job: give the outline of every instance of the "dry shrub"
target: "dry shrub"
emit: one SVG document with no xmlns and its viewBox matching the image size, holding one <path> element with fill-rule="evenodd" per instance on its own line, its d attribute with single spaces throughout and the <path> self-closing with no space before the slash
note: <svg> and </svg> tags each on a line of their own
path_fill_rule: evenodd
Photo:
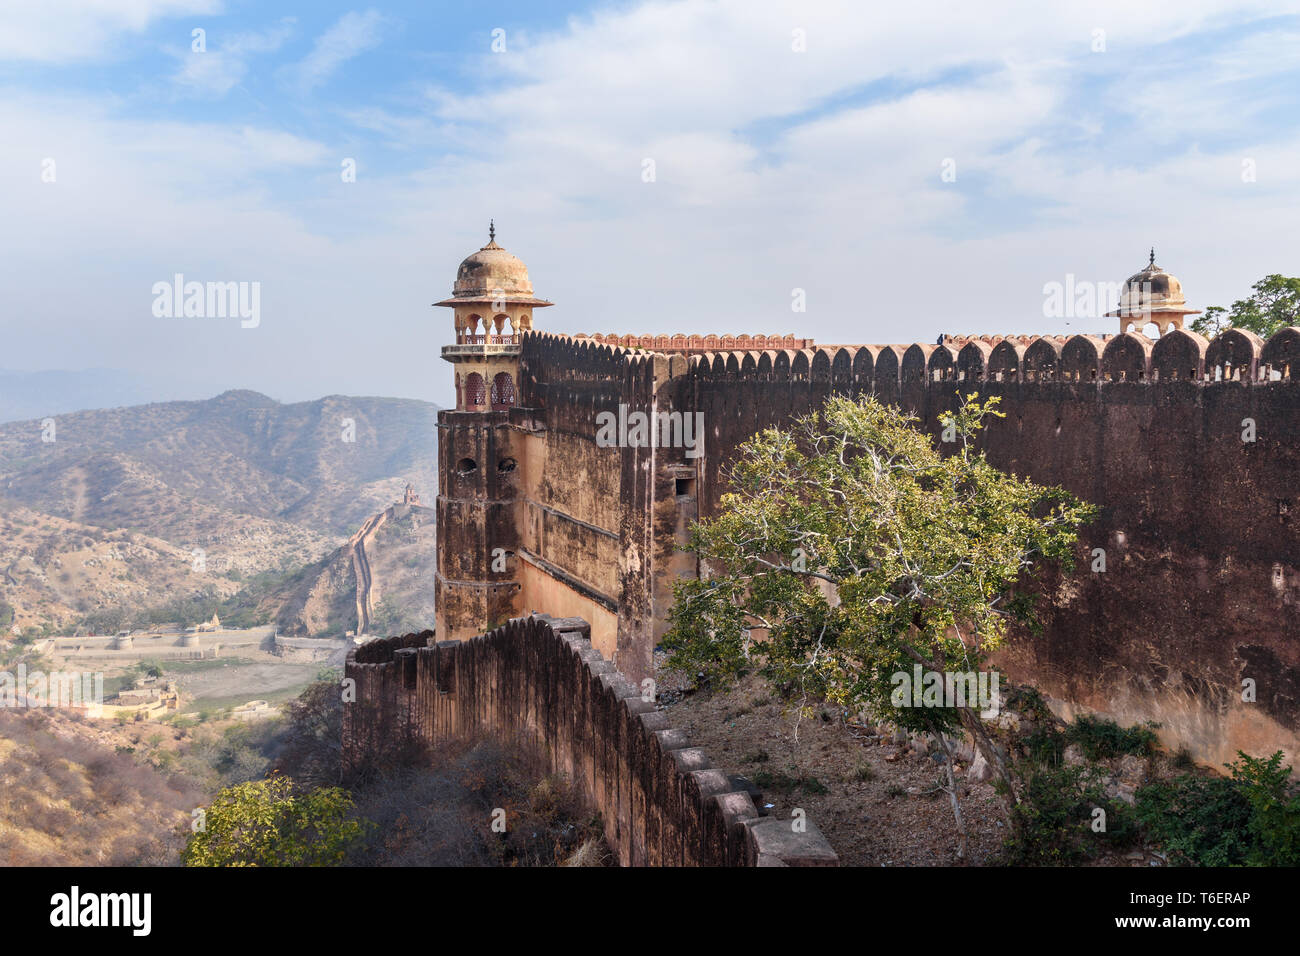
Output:
<svg viewBox="0 0 1300 956">
<path fill-rule="evenodd" d="M 354 790 L 359 813 L 376 824 L 372 841 L 352 862 L 361 865 L 434 866 L 556 866 L 589 843 L 604 849 L 601 823 L 583 808 L 579 793 L 568 781 L 552 774 L 534 749 L 521 741 L 457 740 L 446 741 L 421 756 L 420 762 L 373 773 Z M 601 861 L 608 855 L 587 849 L 583 859 Z M 494 831 L 493 822 L 501 819 L 504 810 L 505 833 Z"/>
<path fill-rule="evenodd" d="M 159 865 L 176 863 L 175 830 L 187 822 L 192 809 L 204 801 L 197 789 L 178 775 L 166 776 L 81 734 L 88 732 L 75 721 L 37 711 L 0 711 L 0 738 L 13 744 L 0 768 L 0 865 Z M 40 838 L 24 836 L 34 831 Z M 43 849 L 52 840 L 54 849 Z"/>
</svg>

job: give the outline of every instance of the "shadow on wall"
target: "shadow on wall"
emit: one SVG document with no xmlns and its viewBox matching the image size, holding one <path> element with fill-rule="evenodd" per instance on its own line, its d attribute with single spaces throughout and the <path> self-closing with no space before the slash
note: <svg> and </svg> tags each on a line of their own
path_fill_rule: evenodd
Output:
<svg viewBox="0 0 1300 956">
<path fill-rule="evenodd" d="M 667 727 L 667 718 L 591 646 L 585 620 L 533 614 L 466 642 L 439 642 L 430 646 L 432 631 L 373 641 L 350 651 L 344 674 L 356 681 L 356 702 L 345 706 L 343 735 L 344 765 L 363 759 L 368 749 L 393 739 L 433 743 L 451 736 L 524 732 L 551 758 L 553 772 L 564 774 L 603 817 L 607 843 L 622 865 L 679 866 L 836 866 L 837 856 L 811 821 L 760 817 L 747 791 L 735 791 L 725 772 L 711 767 L 703 752 L 690 746 L 682 732 Z"/>
</svg>

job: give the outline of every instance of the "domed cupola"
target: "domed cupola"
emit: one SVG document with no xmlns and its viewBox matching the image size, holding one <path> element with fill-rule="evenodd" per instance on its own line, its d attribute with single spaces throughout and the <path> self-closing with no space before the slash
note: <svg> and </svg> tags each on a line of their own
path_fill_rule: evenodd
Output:
<svg viewBox="0 0 1300 956">
<path fill-rule="evenodd" d="M 537 308 L 551 306 L 551 302 L 536 297 L 524 262 L 495 243 L 495 227 L 492 221 L 489 231 L 489 243 L 467 257 L 460 263 L 454 283 L 452 297 L 435 304 L 456 308 L 466 305 L 525 305 Z"/>
<path fill-rule="evenodd" d="M 505 250 L 494 241 L 494 225 L 491 230 L 489 243 L 461 261 L 453 287 L 453 296 L 457 298 L 490 295 L 499 290 L 506 295 L 533 298 L 533 289 L 526 267 L 520 259 Z"/>
<path fill-rule="evenodd" d="M 1141 332 L 1148 324 L 1155 324 L 1162 334 L 1175 328 L 1182 329 L 1184 316 L 1198 314 L 1201 310 L 1187 308 L 1180 281 L 1155 263 L 1152 248 L 1147 266 L 1127 279 L 1121 291 L 1118 308 L 1106 316 L 1120 318 L 1120 333 L 1128 331 L 1131 325 L 1134 331 Z"/>
<path fill-rule="evenodd" d="M 490 223 L 489 242 L 460 263 L 453 286 L 453 296 L 434 304 L 454 309 L 455 342 L 442 347 L 442 357 L 456 366 L 455 379 L 458 411 L 499 412 L 514 406 L 517 399 L 518 367 L 522 334 L 532 329 L 533 309 L 547 307 L 554 303 L 536 297 L 525 264 L 495 242 L 495 225 Z"/>
</svg>

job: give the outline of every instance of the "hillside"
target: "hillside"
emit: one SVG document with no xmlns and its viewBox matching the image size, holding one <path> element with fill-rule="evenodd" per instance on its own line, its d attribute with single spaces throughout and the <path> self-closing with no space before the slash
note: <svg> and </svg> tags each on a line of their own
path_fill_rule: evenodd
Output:
<svg viewBox="0 0 1300 956">
<path fill-rule="evenodd" d="M 204 401 L 169 402 L 56 415 L 52 436 L 41 420 L 0 424 L 0 625 L 66 630 L 93 614 L 105 620 L 116 610 L 132 610 L 195 599 L 224 600 L 252 577 L 277 579 L 329 559 L 361 525 L 400 498 L 407 482 L 430 493 L 436 486 L 436 405 L 414 400 L 331 396 L 310 402 L 282 404 L 255 392 L 232 391 Z"/>
<path fill-rule="evenodd" d="M 200 805 L 205 795 L 192 782 L 131 758 L 126 738 L 136 730 L 95 724 L 55 711 L 27 709 L 0 712 L 0 865 L 8 867 L 30 865 L 162 865 L 173 861 L 186 833 L 193 808 Z M 157 728 L 171 736 L 170 728 Z"/>
<path fill-rule="evenodd" d="M 330 636 L 349 630 L 359 633 L 390 634 L 433 627 L 434 598 L 435 512 L 417 503 L 398 503 L 369 518 L 343 546 L 294 577 L 292 585 L 274 592 L 262 601 L 258 610 L 276 621 L 281 631 L 293 635 Z"/>
<path fill-rule="evenodd" d="M 70 622 L 120 607 L 148 607 L 198 593 L 210 593 L 223 599 L 239 592 L 240 584 L 224 576 L 195 573 L 191 554 L 163 540 L 123 530 L 111 531 L 14 506 L 0 513 L 0 593 L 10 610 L 0 609 L 0 628 L 40 627 L 47 622 Z"/>
</svg>

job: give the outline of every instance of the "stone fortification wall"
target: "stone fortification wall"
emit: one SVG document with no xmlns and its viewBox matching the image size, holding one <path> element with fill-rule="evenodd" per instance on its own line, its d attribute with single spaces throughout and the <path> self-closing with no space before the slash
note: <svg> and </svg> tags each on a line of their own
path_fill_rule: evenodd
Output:
<svg viewBox="0 0 1300 956">
<path fill-rule="evenodd" d="M 666 354 L 541 333 L 523 336 L 521 405 L 510 419 L 555 450 L 547 460 L 548 483 L 532 506 L 565 527 L 564 546 L 547 549 L 548 580 L 580 584 L 616 572 L 617 582 L 597 589 L 615 623 L 597 642 L 634 681 L 650 675 L 653 646 L 662 634 L 673 578 L 697 570 L 678 548 L 690 519 L 717 513 L 724 464 L 743 439 L 818 406 L 831 392 L 872 395 L 907 409 L 938 440 L 940 416 L 968 392 L 1000 395 L 1006 418 L 990 421 L 981 443 L 994 464 L 1042 483 L 1058 484 L 1101 507 L 1101 518 L 1082 535 L 1079 570 L 1056 585 L 1043 636 L 1017 635 L 1001 659 L 1011 676 L 1036 683 L 1064 710 L 1087 708 L 1126 722 L 1157 720 L 1166 741 L 1213 765 L 1231 759 L 1238 748 L 1257 753 L 1283 747 L 1293 761 L 1300 747 L 1300 433 L 1300 329 L 1288 328 L 1265 341 L 1236 329 L 1208 341 L 1189 331 L 1162 335 L 945 337 L 941 343 Z M 597 414 L 619 408 L 701 415 L 705 433 L 699 458 L 675 447 L 598 447 Z M 1091 571 L 1096 548 L 1106 550 L 1106 571 Z M 1255 701 L 1241 700 L 1247 679 L 1257 688 Z"/>
<path fill-rule="evenodd" d="M 577 619 L 553 619 L 541 615 L 513 620 L 490 633 L 465 641 L 446 641 L 427 646 L 433 632 L 372 641 L 349 652 L 344 675 L 356 682 L 356 700 L 344 710 L 344 760 L 352 765 L 379 747 L 412 740 L 432 742 L 454 736 L 525 734 L 549 757 L 552 768 L 575 782 L 592 808 L 602 814 L 608 844 L 623 865 L 728 865 L 735 866 L 834 865 L 838 859 L 812 822 L 760 817 L 747 790 L 739 789 L 657 711 L 650 701 L 590 644 L 588 623 Z"/>
</svg>

